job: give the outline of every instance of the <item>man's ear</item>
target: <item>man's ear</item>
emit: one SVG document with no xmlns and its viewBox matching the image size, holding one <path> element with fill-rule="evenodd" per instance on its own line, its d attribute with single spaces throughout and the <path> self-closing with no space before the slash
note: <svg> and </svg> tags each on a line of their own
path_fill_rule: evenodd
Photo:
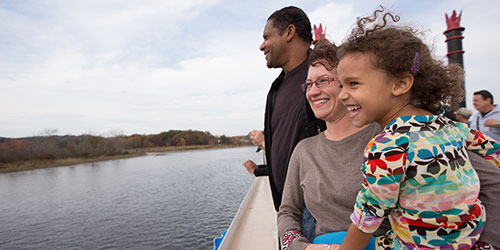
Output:
<svg viewBox="0 0 500 250">
<path fill-rule="evenodd" d="M 286 36 L 287 41 L 293 40 L 292 39 L 295 35 L 296 31 L 296 28 L 294 24 L 289 24 L 291 25 L 287 26 L 284 32 Z"/>
<path fill-rule="evenodd" d="M 412 87 L 414 82 L 414 78 L 412 74 L 408 73 L 405 73 L 404 75 L 396 79 L 395 83 L 393 86 L 392 92 L 394 96 L 399 96 L 404 94 L 409 93 Z"/>
<path fill-rule="evenodd" d="M 487 101 L 491 104 L 493 105 L 493 103 L 492 98 L 489 97 L 484 100 Z"/>
</svg>

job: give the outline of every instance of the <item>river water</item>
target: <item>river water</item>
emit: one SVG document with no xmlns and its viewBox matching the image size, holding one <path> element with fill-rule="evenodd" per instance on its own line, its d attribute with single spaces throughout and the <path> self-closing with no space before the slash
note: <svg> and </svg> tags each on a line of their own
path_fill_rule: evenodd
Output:
<svg viewBox="0 0 500 250">
<path fill-rule="evenodd" d="M 241 165 L 244 160 L 252 159 L 258 163 L 262 163 L 262 153 L 255 153 L 255 147 L 241 147 L 237 148 L 196 150 L 177 152 L 157 153 L 133 158 L 11 173 L 0 174 L 0 249 L 213 249 L 212 239 L 227 229 L 239 206 L 255 177 L 247 173 Z"/>
</svg>

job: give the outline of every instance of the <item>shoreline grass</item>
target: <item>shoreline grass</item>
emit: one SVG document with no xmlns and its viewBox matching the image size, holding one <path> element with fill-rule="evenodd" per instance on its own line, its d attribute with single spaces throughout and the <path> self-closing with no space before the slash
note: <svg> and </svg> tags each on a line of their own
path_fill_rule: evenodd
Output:
<svg viewBox="0 0 500 250">
<path fill-rule="evenodd" d="M 68 166 L 78 164 L 112 160 L 123 159 L 142 156 L 149 152 L 164 152 L 177 151 L 194 150 L 209 149 L 226 148 L 246 146 L 252 146 L 250 145 L 192 145 L 188 146 L 179 146 L 157 147 L 145 148 L 131 149 L 127 150 L 122 154 L 110 156 L 102 156 L 87 158 L 69 158 L 50 160 L 36 160 L 22 161 L 7 163 L 0 163 L 0 174 L 3 173 L 32 170 L 46 168 Z"/>
</svg>

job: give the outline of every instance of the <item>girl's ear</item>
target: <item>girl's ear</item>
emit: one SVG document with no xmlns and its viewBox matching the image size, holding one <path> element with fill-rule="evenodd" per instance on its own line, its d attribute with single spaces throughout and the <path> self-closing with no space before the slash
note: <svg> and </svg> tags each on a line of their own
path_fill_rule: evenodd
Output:
<svg viewBox="0 0 500 250">
<path fill-rule="evenodd" d="M 409 73 L 405 73 L 404 75 L 398 78 L 393 86 L 392 93 L 394 96 L 398 96 L 403 95 L 410 92 L 414 82 L 414 79 L 413 75 Z"/>
<path fill-rule="evenodd" d="M 294 24 L 290 24 L 285 30 L 284 33 L 285 31 L 286 36 L 286 40 L 288 41 L 292 40 L 292 39 L 294 36 L 296 32 L 296 28 Z"/>
</svg>

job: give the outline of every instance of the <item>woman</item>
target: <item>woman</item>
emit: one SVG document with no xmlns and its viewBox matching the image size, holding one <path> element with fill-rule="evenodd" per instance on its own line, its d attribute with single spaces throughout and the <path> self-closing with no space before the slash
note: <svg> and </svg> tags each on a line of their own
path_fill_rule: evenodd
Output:
<svg viewBox="0 0 500 250">
<path fill-rule="evenodd" d="M 316 235 L 320 236 L 326 233 L 334 232 L 347 231 L 351 222 L 349 218 L 352 212 L 357 194 L 361 189 L 362 173 L 360 169 L 363 161 L 363 150 L 366 145 L 374 136 L 380 132 L 380 127 L 374 123 L 361 128 L 355 127 L 351 122 L 346 109 L 338 98 L 340 89 L 336 81 L 337 77 L 336 68 L 337 61 L 336 46 L 324 40 L 316 45 L 310 56 L 310 65 L 307 80 L 305 85 L 307 98 L 316 116 L 326 122 L 327 129 L 319 135 L 302 140 L 296 147 L 291 157 L 283 194 L 283 199 L 278 214 L 278 231 L 283 249 L 330 249 L 328 244 L 311 244 L 311 240 L 301 235 L 301 216 L 304 205 L 308 208 L 316 222 Z M 480 198 L 485 204 L 487 211 L 498 211 L 500 205 L 496 198 L 500 193 L 500 170 L 493 167 L 476 155 L 470 154 L 471 160 L 479 176 L 481 183 L 481 191 Z M 500 246 L 498 234 L 500 218 L 499 213 L 489 213 L 485 229 L 481 240 Z M 386 220 L 374 235 L 383 235 L 390 227 Z"/>
</svg>

